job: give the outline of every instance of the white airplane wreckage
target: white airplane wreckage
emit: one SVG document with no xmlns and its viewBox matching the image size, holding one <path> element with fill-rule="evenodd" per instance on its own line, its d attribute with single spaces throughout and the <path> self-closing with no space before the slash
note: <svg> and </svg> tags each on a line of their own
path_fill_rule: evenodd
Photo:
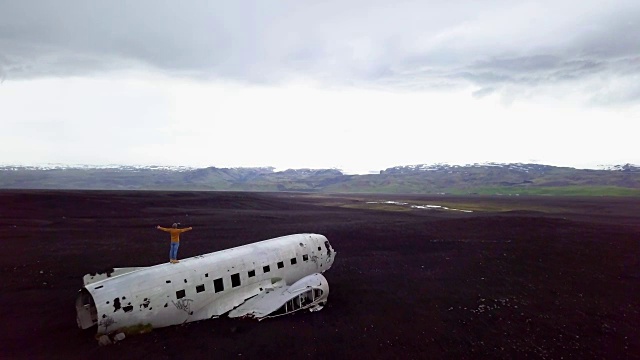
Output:
<svg viewBox="0 0 640 360">
<path fill-rule="evenodd" d="M 144 329 L 157 328 L 223 316 L 253 318 L 260 320 L 304 310 L 315 311 L 321 310 L 327 301 L 329 290 L 328 283 L 321 273 L 329 269 L 333 263 L 336 253 L 325 236 L 316 234 L 296 234 L 272 239 L 185 259 L 176 264 L 166 263 L 148 267 L 132 268 L 116 268 L 112 272 L 83 276 L 84 287 L 80 290 L 76 299 L 77 323 L 81 329 L 87 329 L 97 325 L 97 336 L 130 333 Z"/>
</svg>

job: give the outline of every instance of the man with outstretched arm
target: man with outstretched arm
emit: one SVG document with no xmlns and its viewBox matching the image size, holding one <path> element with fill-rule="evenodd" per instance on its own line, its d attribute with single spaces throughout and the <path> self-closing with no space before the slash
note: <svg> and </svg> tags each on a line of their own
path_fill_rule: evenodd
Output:
<svg viewBox="0 0 640 360">
<path fill-rule="evenodd" d="M 179 245 L 179 237 L 181 233 L 192 230 L 192 227 L 178 229 L 178 224 L 174 223 L 171 228 L 165 228 L 158 225 L 156 228 L 163 231 L 171 233 L 170 261 L 170 263 L 178 263 L 177 257 L 177 253 Z"/>
</svg>

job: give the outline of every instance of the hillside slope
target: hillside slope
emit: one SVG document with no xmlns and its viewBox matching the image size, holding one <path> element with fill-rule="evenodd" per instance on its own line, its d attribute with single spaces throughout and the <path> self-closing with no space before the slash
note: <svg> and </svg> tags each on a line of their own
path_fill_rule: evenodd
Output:
<svg viewBox="0 0 640 360">
<path fill-rule="evenodd" d="M 629 164 L 600 170 L 580 169 L 534 164 L 500 164 L 490 163 L 460 166 L 444 164 L 401 166 L 384 169 L 379 174 L 359 175 L 347 175 L 336 169 L 291 169 L 277 172 L 272 167 L 254 168 L 210 168 L 122 167 L 99 168 L 95 167 L 57 167 L 49 168 L 10 166 L 0 167 L 0 188 L 11 189 L 160 190 L 271 191 L 291 191 L 349 193 L 492 194 L 611 195 L 640 195 L 640 168 Z"/>
</svg>

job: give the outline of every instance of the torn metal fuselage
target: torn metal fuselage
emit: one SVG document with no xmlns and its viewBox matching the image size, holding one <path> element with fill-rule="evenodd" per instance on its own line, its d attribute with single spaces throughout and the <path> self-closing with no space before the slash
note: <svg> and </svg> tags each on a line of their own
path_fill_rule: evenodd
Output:
<svg viewBox="0 0 640 360">
<path fill-rule="evenodd" d="M 182 260 L 176 264 L 169 263 L 140 268 L 117 268 L 107 275 L 85 275 L 83 287 L 76 298 L 77 321 L 79 328 L 86 329 L 97 325 L 97 334 L 107 334 L 117 330 L 147 324 L 154 328 L 213 318 L 226 314 L 230 317 L 250 317 L 260 319 L 303 310 L 317 311 L 325 305 L 329 292 L 328 283 L 321 273 L 329 269 L 333 263 L 336 253 L 323 235 L 313 234 L 297 234 L 263 241 Z"/>
</svg>

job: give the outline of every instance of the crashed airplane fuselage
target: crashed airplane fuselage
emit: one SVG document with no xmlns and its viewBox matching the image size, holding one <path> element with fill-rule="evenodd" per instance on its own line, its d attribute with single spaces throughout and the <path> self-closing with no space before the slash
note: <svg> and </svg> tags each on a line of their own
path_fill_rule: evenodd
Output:
<svg viewBox="0 0 640 360">
<path fill-rule="evenodd" d="M 336 253 L 323 235 L 313 234 L 295 234 L 185 259 L 176 264 L 167 263 L 143 268 L 119 268 L 108 274 L 84 275 L 84 285 L 76 298 L 77 321 L 79 328 L 86 329 L 96 325 L 98 334 L 105 334 L 130 327 L 141 326 L 162 327 L 217 317 L 228 313 L 228 317 L 249 317 L 261 319 L 280 315 L 304 309 L 313 311 L 320 310 L 326 303 L 329 291 L 328 283 L 321 273 L 329 269 L 333 263 Z"/>
</svg>

